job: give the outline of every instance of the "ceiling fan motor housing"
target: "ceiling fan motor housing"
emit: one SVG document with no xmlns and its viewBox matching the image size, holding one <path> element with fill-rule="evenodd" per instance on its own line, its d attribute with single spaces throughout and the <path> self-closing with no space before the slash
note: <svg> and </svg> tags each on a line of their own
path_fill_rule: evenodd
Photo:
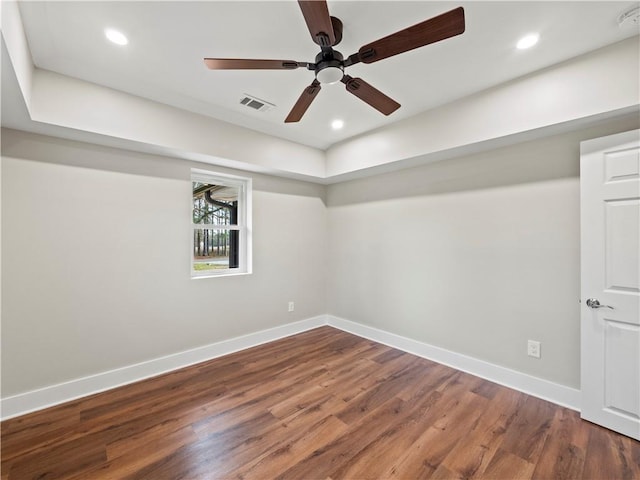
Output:
<svg viewBox="0 0 640 480">
<path fill-rule="evenodd" d="M 316 79 L 323 84 L 331 84 L 339 82 L 342 78 L 344 74 L 343 57 L 341 53 L 329 48 L 319 53 L 315 59 L 315 69 Z"/>
</svg>

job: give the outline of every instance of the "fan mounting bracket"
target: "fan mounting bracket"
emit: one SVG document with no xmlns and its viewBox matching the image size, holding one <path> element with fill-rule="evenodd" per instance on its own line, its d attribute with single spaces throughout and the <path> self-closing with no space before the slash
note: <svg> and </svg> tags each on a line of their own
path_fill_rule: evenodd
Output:
<svg viewBox="0 0 640 480">
<path fill-rule="evenodd" d="M 343 33 L 343 24 L 341 20 L 336 17 L 332 16 L 330 17 L 334 33 L 335 41 L 333 45 L 332 46 L 338 45 L 341 42 Z"/>
</svg>

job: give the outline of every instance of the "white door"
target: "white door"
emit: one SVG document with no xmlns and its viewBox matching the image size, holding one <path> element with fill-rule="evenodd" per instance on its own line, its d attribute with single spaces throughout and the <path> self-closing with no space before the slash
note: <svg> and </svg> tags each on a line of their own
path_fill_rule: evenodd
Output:
<svg viewBox="0 0 640 480">
<path fill-rule="evenodd" d="M 640 130 L 581 142 L 581 362 L 582 418 L 640 440 Z"/>
</svg>

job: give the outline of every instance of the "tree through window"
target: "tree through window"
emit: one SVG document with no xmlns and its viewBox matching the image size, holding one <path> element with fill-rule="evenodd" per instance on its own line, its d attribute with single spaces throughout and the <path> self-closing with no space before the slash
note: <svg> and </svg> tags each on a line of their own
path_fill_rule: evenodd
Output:
<svg viewBox="0 0 640 480">
<path fill-rule="evenodd" d="M 193 261 L 192 276 L 209 276 L 230 273 L 245 273 L 249 271 L 247 260 L 247 196 L 250 180 L 233 177 L 199 174 L 193 173 L 192 178 L 192 187 Z"/>
</svg>

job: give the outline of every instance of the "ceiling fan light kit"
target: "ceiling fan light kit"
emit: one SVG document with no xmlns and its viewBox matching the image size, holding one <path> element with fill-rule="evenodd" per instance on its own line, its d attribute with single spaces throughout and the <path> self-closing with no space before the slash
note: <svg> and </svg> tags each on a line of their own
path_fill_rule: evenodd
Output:
<svg viewBox="0 0 640 480">
<path fill-rule="evenodd" d="M 317 72 L 316 77 L 321 84 L 334 84 L 339 82 L 342 78 L 344 74 L 343 68 L 340 66 L 329 66 Z"/>
<path fill-rule="evenodd" d="M 316 56 L 315 63 L 315 71 L 316 79 L 322 84 L 334 84 L 340 81 L 344 74 L 344 66 L 343 57 L 341 53 L 332 49 L 330 53 L 321 52 Z"/>
<path fill-rule="evenodd" d="M 205 65 L 210 69 L 274 69 L 291 70 L 303 67 L 314 72 L 315 78 L 311 84 L 305 88 L 285 120 L 285 123 L 299 122 L 321 89 L 322 84 L 344 83 L 347 91 L 385 115 L 389 115 L 399 108 L 400 104 L 360 78 L 354 78 L 344 73 L 344 69 L 358 63 L 371 63 L 461 34 L 465 31 L 464 9 L 460 7 L 427 20 L 365 45 L 356 52 L 345 59 L 341 52 L 333 49 L 342 39 L 343 24 L 338 18 L 330 16 L 326 0 L 297 1 L 298 2 L 312 39 L 322 49 L 312 63 L 282 60 L 205 58 Z"/>
</svg>

